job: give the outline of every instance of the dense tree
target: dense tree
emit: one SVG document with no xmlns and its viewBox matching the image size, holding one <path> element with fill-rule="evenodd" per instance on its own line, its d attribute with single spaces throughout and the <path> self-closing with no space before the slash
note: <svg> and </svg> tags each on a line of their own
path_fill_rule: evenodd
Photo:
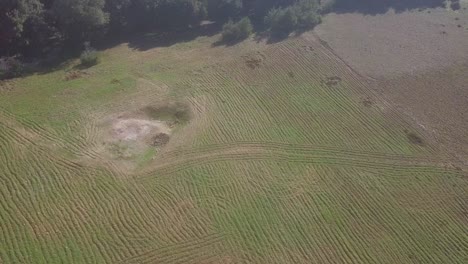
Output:
<svg viewBox="0 0 468 264">
<path fill-rule="evenodd" d="M 127 28 L 129 23 L 128 18 L 129 15 L 128 12 L 130 6 L 133 1 L 129 0 L 106 0 L 105 8 L 104 9 L 109 15 L 109 28 L 110 32 L 115 33 L 119 33 L 123 31 Z"/>
<path fill-rule="evenodd" d="M 207 8 L 208 14 L 210 19 L 219 20 L 227 20 L 234 17 L 239 16 L 243 10 L 244 4 L 244 0 L 208 0 L 207 4 Z"/>
<path fill-rule="evenodd" d="M 265 17 L 265 22 L 269 27 L 273 34 L 278 35 L 287 35 L 291 32 L 298 29 L 307 29 L 312 27 L 319 23 L 321 19 L 320 16 L 320 5 L 319 1 L 315 0 L 298 0 L 292 5 L 285 7 L 280 7 L 271 9 Z"/>
<path fill-rule="evenodd" d="M 385 12 L 390 8 L 400 11 L 416 8 L 434 7 L 444 5 L 445 0 L 384 0 L 380 1 L 366 0 L 0 0 L 0 56 L 20 54 L 28 56 L 35 56 L 45 53 L 57 43 L 73 44 L 82 47 L 83 42 L 106 36 L 139 31 L 172 30 L 176 28 L 185 28 L 198 25 L 201 20 L 206 18 L 224 23 L 230 19 L 237 20 L 242 17 L 248 17 L 256 24 L 264 22 L 273 33 L 286 34 L 294 30 L 307 29 L 312 27 L 320 22 L 320 13 L 325 10 L 330 10 L 336 2 L 336 12 L 352 12 L 375 13 Z M 453 8 L 460 8 L 459 0 L 451 1 Z"/>
<path fill-rule="evenodd" d="M 231 20 L 225 24 L 224 24 L 222 32 L 222 41 L 226 42 L 227 43 L 232 43 L 243 40 L 247 38 L 252 34 L 253 28 L 253 27 L 249 18 L 247 17 L 242 18 L 239 22 L 235 23 Z"/>
<path fill-rule="evenodd" d="M 0 6 L 0 49 L 6 54 L 18 52 L 25 48 L 29 47 L 44 38 L 44 35 L 48 35 L 44 31 L 45 26 L 43 7 L 42 3 L 38 0 L 4 0 Z"/>
<path fill-rule="evenodd" d="M 81 41 L 90 37 L 99 30 L 102 30 L 108 22 L 108 15 L 104 10 L 105 0 L 55 0 L 52 6 L 52 11 L 58 22 L 59 28 L 65 39 L 71 41 Z"/>
<path fill-rule="evenodd" d="M 161 0 L 157 9 L 156 16 L 158 25 L 165 27 L 183 27 L 189 25 L 198 23 L 202 19 L 206 17 L 207 13 L 207 1 L 203 0 Z"/>
</svg>

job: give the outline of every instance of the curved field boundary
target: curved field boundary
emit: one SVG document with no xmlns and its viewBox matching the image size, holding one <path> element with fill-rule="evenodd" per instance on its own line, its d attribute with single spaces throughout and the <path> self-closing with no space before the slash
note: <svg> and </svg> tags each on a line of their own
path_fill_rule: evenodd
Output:
<svg viewBox="0 0 468 264">
<path fill-rule="evenodd" d="M 197 147 L 196 149 L 183 149 L 166 152 L 161 155 L 161 159 L 167 159 L 194 154 L 196 155 L 208 152 L 222 151 L 237 148 L 246 150 L 251 149 L 253 150 L 258 149 L 276 151 L 287 151 L 305 155 L 309 154 L 320 153 L 334 155 L 354 156 L 355 157 L 372 159 L 372 158 L 392 160 L 406 162 L 404 161 L 413 162 L 423 162 L 434 163 L 438 162 L 443 163 L 448 161 L 433 157 L 434 156 L 415 156 L 386 153 L 381 153 L 377 152 L 345 149 L 329 146 L 307 145 L 276 142 L 263 142 L 248 141 L 244 142 L 228 142 L 224 144 L 214 144 Z"/>
<path fill-rule="evenodd" d="M 139 175 L 142 179 L 156 175 L 166 175 L 185 170 L 191 167 L 203 164 L 209 164 L 224 161 L 246 161 L 253 160 L 262 161 L 266 160 L 286 162 L 295 162 L 313 164 L 342 165 L 353 167 L 360 167 L 380 169 L 385 168 L 395 170 L 399 169 L 421 171 L 432 171 L 437 170 L 461 173 L 457 170 L 448 168 L 439 160 L 428 158 L 428 159 L 403 156 L 382 154 L 376 153 L 339 150 L 335 148 L 313 147 L 295 146 L 290 144 L 268 143 L 233 143 L 224 145 L 216 145 L 189 151 L 177 151 L 166 153 L 158 158 L 164 162 L 150 169 L 152 170 Z"/>
</svg>

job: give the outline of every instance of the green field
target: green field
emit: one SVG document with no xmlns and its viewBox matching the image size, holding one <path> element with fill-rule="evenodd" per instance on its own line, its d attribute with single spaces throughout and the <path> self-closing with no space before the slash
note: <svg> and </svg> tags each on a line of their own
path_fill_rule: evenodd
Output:
<svg viewBox="0 0 468 264">
<path fill-rule="evenodd" d="M 466 172 L 451 165 L 450 159 L 420 131 L 369 88 L 365 79 L 348 67 L 310 33 L 269 45 L 251 40 L 231 47 L 212 46 L 219 36 L 204 37 L 166 47 L 137 50 L 123 44 L 101 52 L 101 64 L 85 70 L 77 69 L 75 60 L 49 72 L 13 80 L 8 85 L 10 89 L 0 89 L 0 263 L 468 263 L 468 180 Z M 151 118 L 174 120 L 178 118 L 176 112 L 157 110 L 169 102 L 184 106 L 190 111 L 190 120 L 176 120 L 169 142 L 161 148 L 144 147 L 123 157 L 130 145 L 118 145 L 111 149 L 106 143 L 107 119 L 116 115 L 131 116 L 149 107 L 156 109 Z M 78 78 L 70 78 L 74 71 Z"/>
</svg>

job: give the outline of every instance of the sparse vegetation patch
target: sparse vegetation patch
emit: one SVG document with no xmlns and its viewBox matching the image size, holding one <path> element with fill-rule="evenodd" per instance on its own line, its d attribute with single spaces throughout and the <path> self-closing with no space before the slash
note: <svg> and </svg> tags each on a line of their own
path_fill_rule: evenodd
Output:
<svg viewBox="0 0 468 264">
<path fill-rule="evenodd" d="M 97 51 L 93 48 L 89 46 L 89 43 L 87 43 L 84 51 L 82 52 L 80 57 L 81 65 L 85 67 L 90 67 L 95 65 L 99 63 L 99 55 Z"/>
</svg>

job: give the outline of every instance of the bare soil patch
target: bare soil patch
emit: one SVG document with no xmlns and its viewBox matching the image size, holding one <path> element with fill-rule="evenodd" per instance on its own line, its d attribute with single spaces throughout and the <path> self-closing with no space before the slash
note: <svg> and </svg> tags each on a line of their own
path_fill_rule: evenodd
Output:
<svg viewBox="0 0 468 264">
<path fill-rule="evenodd" d="M 332 77 L 327 77 L 323 82 L 326 86 L 331 87 L 332 87 L 336 86 L 340 84 L 342 80 L 340 77 L 336 76 L 330 76 Z"/>
<path fill-rule="evenodd" d="M 154 159 L 154 156 L 170 142 L 171 137 L 174 127 L 182 122 L 181 120 L 188 121 L 188 117 L 184 116 L 179 105 L 172 107 L 172 104 L 159 107 L 147 106 L 135 111 L 111 115 L 104 119 L 98 127 L 100 134 L 99 139 L 102 143 L 101 153 L 103 158 L 118 161 L 119 168 L 125 171 L 129 172 Z"/>
<path fill-rule="evenodd" d="M 133 169 L 137 161 L 143 156 L 152 148 L 156 148 L 155 152 L 169 142 L 171 130 L 166 122 L 158 120 L 154 120 L 143 117 L 120 116 L 116 118 L 110 118 L 103 127 L 104 131 L 102 139 L 105 147 L 106 156 L 114 160 L 120 160 L 122 165 L 127 169 Z M 155 145 L 155 141 L 159 142 Z"/>
<path fill-rule="evenodd" d="M 128 142 L 135 141 L 145 141 L 149 139 L 152 135 L 164 133 L 166 134 L 170 133 L 170 130 L 165 123 L 158 120 L 149 120 L 133 118 L 127 119 L 118 119 L 113 122 L 112 127 L 112 131 L 113 139 L 119 141 L 124 141 Z"/>
<path fill-rule="evenodd" d="M 158 134 L 152 138 L 152 145 L 155 147 L 160 147 L 166 145 L 169 141 L 170 138 L 168 134 L 164 133 L 160 133 Z"/>
<path fill-rule="evenodd" d="M 135 110 L 128 110 L 125 112 L 110 114 L 106 114 L 98 123 L 96 131 L 99 131 L 97 139 L 99 143 L 97 149 L 94 151 L 99 153 L 103 161 L 110 161 L 120 170 L 125 173 L 131 173 L 152 163 L 161 151 L 168 147 L 172 140 L 173 132 L 178 126 L 189 122 L 191 118 L 191 110 L 186 103 L 166 101 L 148 105 L 138 108 L 128 107 Z"/>
<path fill-rule="evenodd" d="M 66 77 L 65 75 L 65 80 L 68 81 L 69 81 L 81 78 L 86 76 L 90 74 L 86 71 L 80 70 L 75 70 L 67 72 Z"/>
<path fill-rule="evenodd" d="M 3 80 L 5 81 L 0 81 L 0 92 L 5 92 L 12 91 L 14 88 L 14 86 L 12 82 L 11 81 Z"/>
<path fill-rule="evenodd" d="M 259 52 L 256 53 L 252 55 L 248 55 L 244 56 L 245 62 L 247 66 L 251 69 L 255 69 L 261 67 L 261 66 L 266 59 L 265 55 Z"/>
<path fill-rule="evenodd" d="M 363 105 L 364 106 L 369 108 L 373 106 L 374 103 L 370 97 L 368 97 L 364 99 L 361 102 Z"/>
</svg>

